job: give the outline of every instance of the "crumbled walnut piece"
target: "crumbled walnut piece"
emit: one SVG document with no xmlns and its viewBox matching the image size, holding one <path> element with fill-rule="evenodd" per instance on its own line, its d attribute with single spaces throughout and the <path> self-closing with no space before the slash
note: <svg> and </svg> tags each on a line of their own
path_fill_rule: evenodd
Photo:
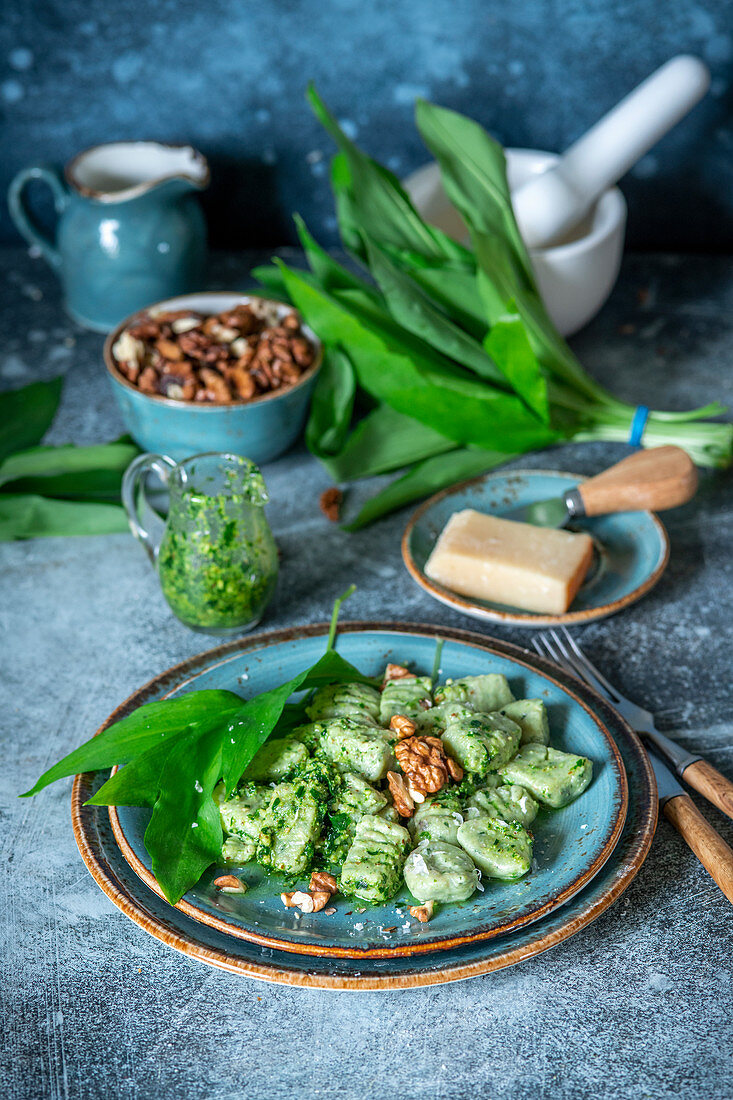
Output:
<svg viewBox="0 0 733 1100">
<path fill-rule="evenodd" d="M 389 663 L 386 667 L 384 678 L 384 682 L 401 679 L 416 678 L 415 674 L 409 671 L 406 667 L 396 664 Z"/>
<path fill-rule="evenodd" d="M 324 910 L 325 915 L 330 915 L 328 916 L 335 914 L 338 910 L 334 907 L 329 907 Z"/>
<path fill-rule="evenodd" d="M 309 891 L 327 891 L 331 895 L 336 893 L 338 888 L 336 877 L 326 872 L 320 871 L 314 871 L 311 876 L 309 887 Z"/>
<path fill-rule="evenodd" d="M 141 341 L 153 341 L 159 337 L 161 332 L 161 327 L 159 323 L 152 318 L 145 318 L 138 321 L 131 325 L 127 332 L 130 336 Z"/>
<path fill-rule="evenodd" d="M 387 778 L 394 805 L 400 815 L 405 818 L 411 817 L 415 808 L 415 804 L 408 791 L 404 778 L 394 771 L 387 771 Z"/>
<path fill-rule="evenodd" d="M 150 317 L 160 325 L 171 324 L 177 320 L 190 317 L 192 315 L 190 310 L 183 309 L 177 310 L 164 310 L 154 311 L 150 313 Z"/>
<path fill-rule="evenodd" d="M 171 327 L 173 334 L 178 335 L 188 332 L 198 327 L 201 322 L 201 317 L 190 315 L 172 320 Z"/>
<path fill-rule="evenodd" d="M 144 357 L 145 351 L 145 346 L 143 342 L 132 335 L 130 330 L 125 330 L 114 344 L 112 350 L 113 354 L 118 361 L 136 364 L 141 363 Z"/>
<path fill-rule="evenodd" d="M 237 893 L 244 894 L 247 890 L 247 885 L 240 879 L 233 875 L 224 875 L 214 879 L 214 886 L 220 891 L 224 893 Z"/>
<path fill-rule="evenodd" d="M 424 794 L 438 792 L 451 778 L 455 778 L 454 772 L 462 774 L 460 766 L 453 762 L 453 769 L 449 770 L 445 750 L 442 742 L 439 738 L 428 736 L 420 737 L 414 736 L 398 741 L 395 746 L 395 754 L 402 770 L 407 778 L 409 787 Z"/>
<path fill-rule="evenodd" d="M 343 494 L 341 490 L 333 486 L 321 493 L 319 500 L 319 505 L 321 510 L 328 519 L 333 522 L 338 522 L 340 515 L 340 509 L 343 499 Z"/>
<path fill-rule="evenodd" d="M 451 757 L 446 754 L 446 763 L 450 776 L 456 783 L 460 783 L 462 781 L 464 774 L 462 767 Z"/>
<path fill-rule="evenodd" d="M 217 371 L 206 367 L 201 369 L 200 374 L 201 379 L 205 386 L 205 400 L 228 403 L 232 400 L 230 391 L 225 380 Z"/>
<path fill-rule="evenodd" d="M 310 913 L 314 911 L 314 900 L 310 893 L 302 891 L 296 891 L 289 893 L 282 893 L 281 898 L 284 904 L 288 908 L 296 907 L 302 911 Z"/>
<path fill-rule="evenodd" d="M 313 347 L 307 339 L 301 336 L 293 339 L 290 346 L 292 357 L 297 364 L 303 368 L 310 366 L 314 358 L 314 354 Z"/>
<path fill-rule="evenodd" d="M 163 338 L 161 338 L 155 342 L 155 348 L 164 359 L 173 361 L 177 361 L 183 359 L 183 353 L 179 345 L 171 340 Z"/>
<path fill-rule="evenodd" d="M 435 902 L 430 900 L 420 906 L 413 906 L 409 907 L 409 914 L 422 923 L 426 923 L 433 917 Z"/>
<path fill-rule="evenodd" d="M 416 724 L 412 719 L 407 716 L 399 714 L 394 714 L 390 721 L 390 729 L 396 732 L 398 741 L 412 736 L 416 731 Z"/>
<path fill-rule="evenodd" d="M 244 400 L 249 400 L 256 394 L 256 386 L 254 380 L 248 370 L 237 365 L 227 371 L 227 378 L 233 386 L 238 396 Z"/>
<path fill-rule="evenodd" d="M 311 878 L 310 890 L 308 892 L 302 891 L 297 891 L 290 893 L 281 893 L 281 899 L 287 908 L 296 907 L 305 913 L 319 912 L 327 905 L 331 898 L 332 894 L 336 892 L 337 885 L 334 877 L 324 872 L 314 872 Z"/>
<path fill-rule="evenodd" d="M 158 374 L 152 366 L 148 366 L 141 372 L 137 382 L 138 388 L 144 393 L 153 394 L 158 392 Z"/>
</svg>

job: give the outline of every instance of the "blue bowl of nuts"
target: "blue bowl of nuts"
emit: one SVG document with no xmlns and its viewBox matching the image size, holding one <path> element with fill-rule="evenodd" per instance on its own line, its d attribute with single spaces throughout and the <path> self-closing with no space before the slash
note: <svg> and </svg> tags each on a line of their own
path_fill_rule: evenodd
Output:
<svg viewBox="0 0 733 1100">
<path fill-rule="evenodd" d="M 175 297 L 138 312 L 121 323 L 106 339 L 104 357 L 115 396 L 128 432 L 145 451 L 168 455 L 178 462 L 194 454 L 212 451 L 240 454 L 260 465 L 279 456 L 295 443 L 303 427 L 323 352 L 317 338 L 289 305 L 251 295 L 222 292 L 206 292 Z"/>
</svg>

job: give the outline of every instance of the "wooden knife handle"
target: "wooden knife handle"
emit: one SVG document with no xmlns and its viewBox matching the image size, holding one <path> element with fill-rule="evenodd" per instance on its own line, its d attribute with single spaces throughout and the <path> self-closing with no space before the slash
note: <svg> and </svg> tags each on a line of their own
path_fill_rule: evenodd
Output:
<svg viewBox="0 0 733 1100">
<path fill-rule="evenodd" d="M 673 444 L 641 451 L 629 456 L 600 474 L 577 486 L 587 516 L 592 516 L 624 511 L 648 510 L 659 511 L 675 507 L 689 501 L 696 491 L 698 480 L 697 470 L 687 452 Z"/>
<path fill-rule="evenodd" d="M 697 809 L 688 795 L 682 794 L 669 799 L 664 805 L 663 813 L 674 826 L 728 899 L 733 903 L 733 850 L 712 827 Z"/>
<path fill-rule="evenodd" d="M 733 819 L 733 782 L 719 772 L 705 760 L 699 760 L 687 766 L 681 774 L 684 781 L 729 817 Z"/>
</svg>

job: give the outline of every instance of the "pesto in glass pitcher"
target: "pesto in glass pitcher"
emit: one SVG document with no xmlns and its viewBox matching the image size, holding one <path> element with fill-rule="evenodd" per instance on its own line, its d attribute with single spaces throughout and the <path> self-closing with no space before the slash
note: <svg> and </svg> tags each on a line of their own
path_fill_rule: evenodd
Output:
<svg viewBox="0 0 733 1100">
<path fill-rule="evenodd" d="M 123 480 L 122 495 L 133 535 L 143 544 L 157 572 L 165 599 L 178 618 L 193 630 L 219 635 L 244 633 L 258 624 L 274 592 L 278 571 L 277 548 L 263 509 L 269 498 L 260 470 L 248 459 L 230 454 L 211 453 L 194 456 L 178 464 L 166 456 L 143 454 L 130 465 Z M 138 513 L 138 492 L 143 491 L 147 474 L 156 473 L 169 491 L 169 509 L 162 537 L 159 541 L 142 525 Z"/>
</svg>

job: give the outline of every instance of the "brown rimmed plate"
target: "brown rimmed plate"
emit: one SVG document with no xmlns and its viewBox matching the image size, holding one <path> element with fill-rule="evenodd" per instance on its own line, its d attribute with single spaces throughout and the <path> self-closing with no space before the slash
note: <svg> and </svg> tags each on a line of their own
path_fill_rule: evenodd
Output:
<svg viewBox="0 0 733 1100">
<path fill-rule="evenodd" d="M 531 470 L 512 470 L 490 473 L 436 493 L 417 509 L 406 526 L 402 541 L 403 561 L 414 580 L 437 601 L 479 620 L 537 629 L 548 626 L 580 624 L 609 616 L 636 602 L 649 592 L 660 579 L 669 561 L 669 540 L 661 521 L 652 512 L 630 512 L 579 520 L 571 525 L 574 529 L 586 531 L 594 540 L 594 559 L 588 574 L 570 609 L 560 616 L 529 612 L 458 594 L 426 576 L 425 566 L 439 535 L 454 512 L 470 508 L 488 514 L 500 516 L 519 506 L 556 498 L 585 479 L 579 475 L 555 471 Z"/>
<path fill-rule="evenodd" d="M 610 857 L 623 826 L 626 796 L 625 770 L 613 742 L 629 736 L 627 728 L 594 693 L 540 659 L 520 649 L 464 632 L 444 630 L 439 633 L 447 639 L 443 662 L 444 675 L 504 667 L 519 690 L 527 677 L 539 677 L 555 721 L 556 744 L 587 751 L 583 730 L 600 739 L 590 751 L 599 767 L 593 786 L 574 806 L 579 808 L 588 799 L 583 819 L 575 823 L 571 845 L 560 826 L 563 811 L 548 816 L 546 844 L 542 837 L 543 825 L 537 829 L 539 867 L 545 857 L 549 868 L 557 855 L 556 835 L 565 837 L 558 850 L 570 860 L 584 849 L 585 834 L 601 830 L 591 814 L 591 793 L 608 798 L 610 776 L 619 775 L 615 789 L 621 793 L 599 857 L 576 866 L 571 887 L 542 898 L 531 885 L 509 900 L 501 894 L 506 885 L 490 883 L 483 898 L 485 909 L 476 911 L 473 901 L 462 907 L 445 907 L 438 919 L 446 923 L 416 926 L 404 912 L 370 909 L 360 914 L 342 900 L 329 926 L 315 920 L 323 914 L 300 918 L 280 907 L 277 885 L 269 882 L 246 895 L 256 911 L 242 914 L 233 904 L 236 899 L 207 896 L 206 884 L 187 896 L 178 908 L 185 925 L 191 916 L 209 928 L 207 935 L 222 936 L 227 952 L 246 953 L 241 937 L 284 954 L 288 950 L 345 964 L 349 956 L 362 966 L 419 955 L 429 959 L 438 953 L 450 955 L 467 947 L 520 935 L 533 921 L 542 921 L 585 888 Z M 272 685 L 261 680 L 266 668 L 277 683 L 289 675 L 290 661 L 308 662 L 322 650 L 325 626 L 278 632 L 231 643 L 168 671 L 135 694 L 110 718 L 110 722 L 143 702 L 190 687 L 234 686 L 240 676 L 260 690 Z M 398 656 L 431 666 L 436 629 L 395 624 L 352 624 L 344 626 L 338 645 L 348 658 L 366 669 Z M 88 777 L 81 777 L 74 789 L 77 839 L 93 874 L 114 899 L 106 874 L 101 876 L 92 856 L 87 828 L 101 829 L 99 817 L 109 819 L 106 809 L 81 808 L 81 792 L 87 789 Z M 146 854 L 134 839 L 135 826 L 123 809 L 114 812 L 118 837 L 141 876 L 139 891 L 147 898 L 158 887 L 145 865 Z M 172 908 L 161 901 L 168 925 L 178 920 Z M 120 848 L 112 832 L 112 842 L 119 856 Z"/>
</svg>

